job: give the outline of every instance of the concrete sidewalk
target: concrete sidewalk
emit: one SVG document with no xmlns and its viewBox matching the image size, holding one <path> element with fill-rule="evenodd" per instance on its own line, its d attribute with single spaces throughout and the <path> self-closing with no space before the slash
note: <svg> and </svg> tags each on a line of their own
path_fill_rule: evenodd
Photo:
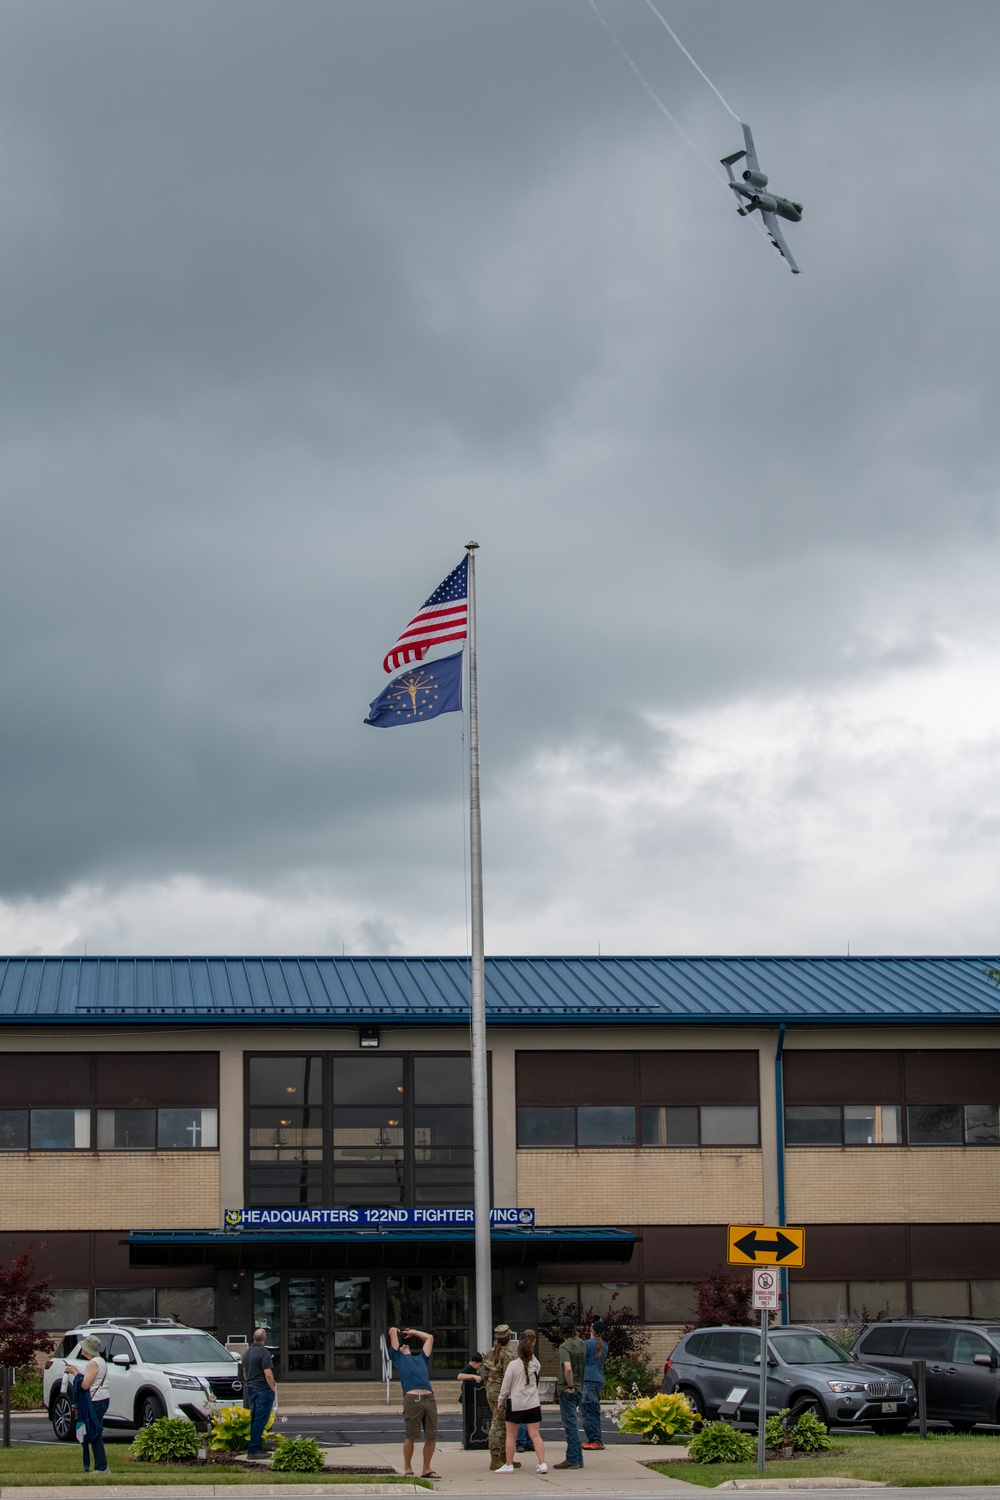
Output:
<svg viewBox="0 0 1000 1500">
<path fill-rule="evenodd" d="M 513 1474 L 502 1474 L 490 1470 L 488 1451 L 463 1449 L 459 1442 L 443 1441 L 434 1452 L 433 1468 L 443 1477 L 434 1483 L 434 1492 L 470 1495 L 552 1496 L 560 1492 L 589 1495 L 692 1494 L 695 1488 L 679 1479 L 666 1478 L 646 1467 L 649 1462 L 668 1462 L 686 1458 L 686 1447 L 658 1448 L 645 1445 L 617 1445 L 585 1453 L 583 1469 L 554 1470 L 552 1464 L 563 1461 L 566 1445 L 558 1440 L 546 1446 L 547 1475 L 536 1475 L 534 1454 L 517 1454 L 522 1467 Z M 390 1466 L 402 1474 L 401 1442 L 353 1445 L 348 1458 L 344 1450 L 330 1450 L 328 1462 L 344 1466 L 346 1462 L 375 1466 Z M 414 1458 L 419 1461 L 419 1446 Z"/>
</svg>

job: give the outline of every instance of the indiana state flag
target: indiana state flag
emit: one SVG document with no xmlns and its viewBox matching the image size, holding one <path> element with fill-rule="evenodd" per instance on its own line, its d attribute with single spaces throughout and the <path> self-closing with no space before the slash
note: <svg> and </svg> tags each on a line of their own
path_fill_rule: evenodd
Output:
<svg viewBox="0 0 1000 1500">
<path fill-rule="evenodd" d="M 374 727 L 393 727 L 429 720 L 441 714 L 462 710 L 462 675 L 463 651 L 427 664 L 412 667 L 392 680 L 370 705 L 370 713 L 364 722 Z"/>
</svg>

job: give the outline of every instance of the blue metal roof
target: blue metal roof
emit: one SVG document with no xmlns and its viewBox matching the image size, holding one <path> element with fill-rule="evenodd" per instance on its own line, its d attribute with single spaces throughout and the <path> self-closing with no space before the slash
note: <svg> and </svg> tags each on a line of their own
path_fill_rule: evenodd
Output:
<svg viewBox="0 0 1000 1500">
<path fill-rule="evenodd" d="M 662 1024 L 867 1024 L 988 1023 L 1000 1021 L 1000 993 L 981 972 L 997 959 L 984 957 L 602 957 L 499 957 L 486 960 L 488 1018 L 491 1025 L 655 1023 Z M 61 958 L 0 958 L 0 1021 L 19 1024 L 289 1024 L 466 1024 L 468 1016 L 469 970 L 466 958 L 302 958 L 259 957 Z"/>
</svg>

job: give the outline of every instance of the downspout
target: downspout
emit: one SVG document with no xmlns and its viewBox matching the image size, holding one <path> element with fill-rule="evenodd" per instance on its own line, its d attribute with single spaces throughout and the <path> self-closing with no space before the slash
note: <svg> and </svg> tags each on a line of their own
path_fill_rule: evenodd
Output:
<svg viewBox="0 0 1000 1500">
<path fill-rule="evenodd" d="M 776 1160 L 778 1205 L 778 1226 L 784 1226 L 786 1222 L 786 1199 L 783 1100 L 783 1054 L 786 1026 L 782 1021 L 779 1025 L 774 1068 L 775 1113 L 776 1125 Z M 780 1318 L 783 1326 L 789 1323 L 788 1302 L 788 1273 L 786 1268 L 781 1268 L 781 1290 L 783 1294 L 780 1306 Z"/>
</svg>

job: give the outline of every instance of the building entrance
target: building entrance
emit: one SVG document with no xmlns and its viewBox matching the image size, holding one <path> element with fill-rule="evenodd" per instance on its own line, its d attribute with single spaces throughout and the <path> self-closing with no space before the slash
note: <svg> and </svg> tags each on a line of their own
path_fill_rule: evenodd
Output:
<svg viewBox="0 0 1000 1500">
<path fill-rule="evenodd" d="M 428 1271 L 359 1273 L 287 1271 L 254 1273 L 254 1325 L 268 1327 L 268 1343 L 277 1354 L 279 1375 L 288 1381 L 381 1379 L 379 1337 L 391 1326 L 414 1326 L 436 1335 L 431 1370 L 440 1374 L 459 1369 L 469 1359 L 469 1275 Z"/>
</svg>

